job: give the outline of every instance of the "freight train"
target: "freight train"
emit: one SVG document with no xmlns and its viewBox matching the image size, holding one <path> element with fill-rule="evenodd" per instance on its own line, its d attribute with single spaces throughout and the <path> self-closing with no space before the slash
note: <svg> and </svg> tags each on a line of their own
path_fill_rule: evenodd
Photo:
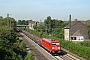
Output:
<svg viewBox="0 0 90 60">
<path fill-rule="evenodd" d="M 31 34 L 25 31 L 23 31 L 19 29 L 17 29 L 21 31 L 19 32 L 21 32 L 27 36 L 31 39 L 36 43 L 46 49 L 52 54 L 56 54 L 59 53 L 57 54 L 61 53 L 61 49 L 60 42 L 57 40 L 52 39 L 48 38 L 42 38 L 42 39 Z"/>
</svg>

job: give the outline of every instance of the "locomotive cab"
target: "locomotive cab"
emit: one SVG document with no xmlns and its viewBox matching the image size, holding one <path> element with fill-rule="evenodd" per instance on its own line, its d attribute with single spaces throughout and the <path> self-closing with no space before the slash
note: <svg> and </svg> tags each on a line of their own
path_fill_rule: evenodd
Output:
<svg viewBox="0 0 90 60">
<path fill-rule="evenodd" d="M 41 42 L 43 47 L 49 51 L 49 52 L 53 54 L 53 53 L 57 54 L 55 53 L 60 53 L 61 52 L 61 48 L 60 43 L 59 41 L 53 39 L 43 38 Z"/>
<path fill-rule="evenodd" d="M 60 43 L 55 41 L 53 42 L 52 43 L 52 51 L 50 52 L 55 53 L 60 53 L 61 51 Z"/>
</svg>

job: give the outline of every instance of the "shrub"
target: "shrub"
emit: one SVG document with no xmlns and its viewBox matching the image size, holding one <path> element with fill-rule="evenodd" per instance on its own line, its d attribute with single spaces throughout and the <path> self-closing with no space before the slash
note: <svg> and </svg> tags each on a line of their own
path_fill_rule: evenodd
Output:
<svg viewBox="0 0 90 60">
<path fill-rule="evenodd" d="M 66 49 L 67 49 L 72 52 L 76 54 L 89 60 L 90 60 L 90 47 L 86 47 L 79 44 L 74 44 L 76 43 L 66 41 L 64 40 L 60 40 L 61 44 L 61 46 L 65 48 Z"/>
</svg>

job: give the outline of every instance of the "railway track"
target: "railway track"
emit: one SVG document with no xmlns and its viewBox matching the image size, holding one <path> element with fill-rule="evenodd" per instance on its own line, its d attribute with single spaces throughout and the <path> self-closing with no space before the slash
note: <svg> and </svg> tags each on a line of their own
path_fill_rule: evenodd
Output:
<svg viewBox="0 0 90 60">
<path fill-rule="evenodd" d="M 85 59 L 72 54 L 71 53 L 67 51 L 62 48 L 62 53 L 60 55 L 54 56 L 57 60 L 87 60 Z M 26 32 L 27 34 L 24 34 L 27 36 L 33 40 L 33 41 L 39 45 L 40 45 L 42 44 L 38 43 L 38 40 L 42 40 L 40 38 Z M 25 33 L 25 31 L 23 32 Z M 65 53 L 65 51 L 66 51 L 66 52 Z"/>
<path fill-rule="evenodd" d="M 34 52 L 37 59 L 38 60 L 49 60 L 41 54 L 32 44 L 28 43 L 30 48 L 31 49 L 29 50 Z"/>
<path fill-rule="evenodd" d="M 36 60 L 49 60 L 44 56 L 42 55 L 44 54 L 42 54 L 30 43 L 25 39 L 27 38 L 22 37 L 26 42 L 28 47 L 30 48 L 30 51 L 33 51 L 36 57 Z"/>
<path fill-rule="evenodd" d="M 73 55 L 68 54 L 61 56 L 58 56 L 64 60 L 82 60 L 76 57 L 71 56 Z"/>
<path fill-rule="evenodd" d="M 58 55 L 54 57 L 58 59 L 56 60 L 62 60 L 60 59 L 65 60 L 87 60 L 83 58 L 72 54 L 73 53 L 64 52 L 64 54 L 62 53 L 59 55 Z"/>
<path fill-rule="evenodd" d="M 66 51 L 61 50 L 64 51 L 60 54 L 55 56 L 57 59 L 58 60 L 62 60 L 60 59 L 65 60 L 84 60 L 77 57 L 65 52 Z"/>
</svg>

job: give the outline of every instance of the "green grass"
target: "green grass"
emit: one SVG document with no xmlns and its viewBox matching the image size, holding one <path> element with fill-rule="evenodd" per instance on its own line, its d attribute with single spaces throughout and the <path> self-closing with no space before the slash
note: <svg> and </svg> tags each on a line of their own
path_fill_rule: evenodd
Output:
<svg viewBox="0 0 90 60">
<path fill-rule="evenodd" d="M 26 31 L 39 37 L 40 37 L 40 33 L 34 30 L 29 30 L 31 29 L 27 28 Z"/>
<path fill-rule="evenodd" d="M 89 60 L 90 60 L 90 48 L 88 47 L 83 46 L 79 44 L 74 44 L 76 43 L 66 41 L 64 40 L 60 40 L 61 44 L 61 46 L 65 48 L 66 49 L 67 49 L 72 52 L 76 54 Z"/>
</svg>

